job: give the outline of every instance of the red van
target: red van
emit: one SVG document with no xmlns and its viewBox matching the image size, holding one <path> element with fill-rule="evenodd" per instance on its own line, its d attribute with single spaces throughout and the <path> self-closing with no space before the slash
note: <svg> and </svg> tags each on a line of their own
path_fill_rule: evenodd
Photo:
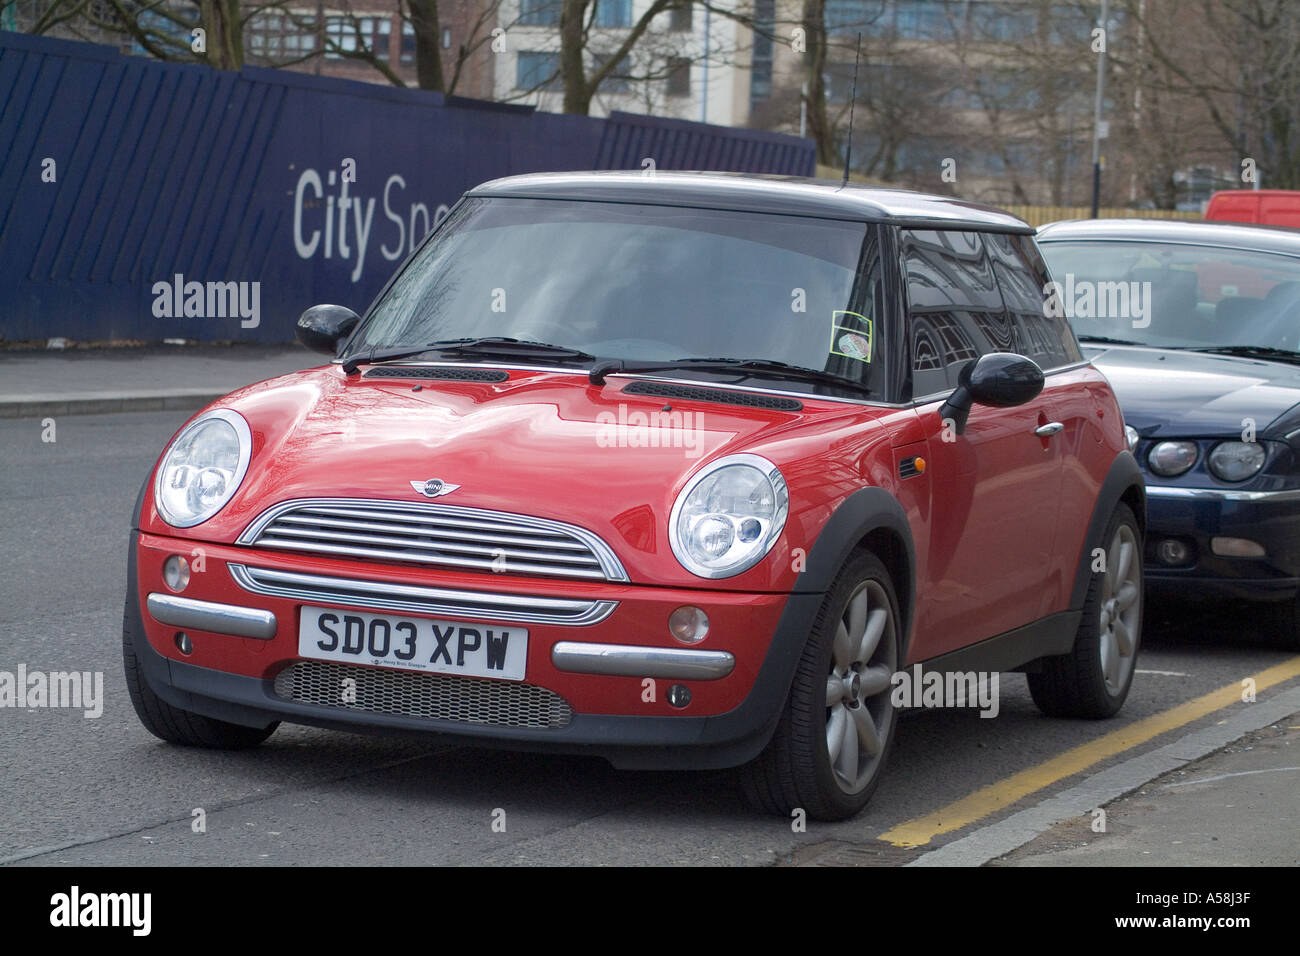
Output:
<svg viewBox="0 0 1300 956">
<path fill-rule="evenodd" d="M 1205 220 L 1231 221 L 1292 227 L 1300 227 L 1300 190 L 1228 190 L 1216 192 L 1211 198 L 1205 213 Z"/>
</svg>

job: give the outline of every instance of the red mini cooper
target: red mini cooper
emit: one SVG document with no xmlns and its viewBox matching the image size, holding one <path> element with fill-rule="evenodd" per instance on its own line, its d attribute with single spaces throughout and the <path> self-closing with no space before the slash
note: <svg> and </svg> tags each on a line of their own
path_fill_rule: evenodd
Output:
<svg viewBox="0 0 1300 956">
<path fill-rule="evenodd" d="M 992 209 L 905 192 L 715 174 L 539 174 L 494 181 L 468 192 L 382 291 L 364 320 L 342 306 L 315 306 L 298 320 L 299 339 L 334 361 L 236 391 L 196 415 L 169 443 L 135 507 L 124 623 L 125 670 L 135 708 L 148 731 L 172 743 L 228 748 L 258 745 L 283 721 L 350 730 L 421 730 L 458 743 L 600 755 L 621 768 L 739 768 L 744 791 L 760 809 L 838 820 L 858 812 L 877 786 L 896 730 L 900 671 L 1026 672 L 1034 700 L 1049 715 L 1103 718 L 1118 711 L 1130 688 L 1140 639 L 1145 491 L 1113 392 L 1042 297 L 1050 279 L 1026 223 Z"/>
</svg>

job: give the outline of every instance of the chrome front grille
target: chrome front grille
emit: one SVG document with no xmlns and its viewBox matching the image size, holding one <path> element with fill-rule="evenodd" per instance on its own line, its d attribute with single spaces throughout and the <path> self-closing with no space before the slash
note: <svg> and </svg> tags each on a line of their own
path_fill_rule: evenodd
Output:
<svg viewBox="0 0 1300 956">
<path fill-rule="evenodd" d="M 262 568 L 229 562 L 227 566 L 236 583 L 250 592 L 314 603 L 346 605 L 390 612 L 405 611 L 428 616 L 574 626 L 592 625 L 605 619 L 618 606 L 616 601 L 550 597 L 453 589 Z"/>
<path fill-rule="evenodd" d="M 627 575 L 614 553 L 597 535 L 573 525 L 530 516 L 429 503 L 333 498 L 325 499 L 301 499 L 280 503 L 262 514 L 238 539 L 239 544 L 387 563 L 418 564 L 484 572 L 626 582 Z"/>
<path fill-rule="evenodd" d="M 350 711 L 358 711 L 437 720 L 522 728 L 555 729 L 567 726 L 572 720 L 572 708 L 563 697 L 535 685 L 435 674 L 406 672 L 319 661 L 301 661 L 284 668 L 274 680 L 274 693 L 282 699 Z M 342 700 L 343 679 L 354 680 L 355 702 Z"/>
</svg>

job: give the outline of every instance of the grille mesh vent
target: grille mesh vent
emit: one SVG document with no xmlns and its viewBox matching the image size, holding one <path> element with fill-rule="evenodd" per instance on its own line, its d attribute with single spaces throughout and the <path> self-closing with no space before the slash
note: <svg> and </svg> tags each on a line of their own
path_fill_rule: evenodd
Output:
<svg viewBox="0 0 1300 956">
<path fill-rule="evenodd" d="M 436 674 L 395 671 L 320 661 L 299 661 L 282 670 L 274 681 L 274 692 L 281 699 L 350 711 L 359 711 L 425 719 L 521 728 L 556 729 L 567 726 L 573 718 L 570 703 L 555 693 L 534 685 Z M 356 702 L 342 703 L 343 679 L 355 680 Z"/>
<path fill-rule="evenodd" d="M 381 366 L 369 370 L 364 377 L 368 379 L 375 378 L 427 379 L 497 383 L 506 381 L 509 376 L 505 371 L 468 368 L 454 368 L 421 366 L 413 367 L 391 367 Z"/>
<path fill-rule="evenodd" d="M 623 393 L 670 398 L 679 398 L 714 402 L 749 407 L 788 411 L 797 411 L 803 408 L 802 403 L 794 399 L 750 393 L 710 388 L 703 388 L 647 381 L 638 381 L 630 384 L 623 389 Z"/>
</svg>

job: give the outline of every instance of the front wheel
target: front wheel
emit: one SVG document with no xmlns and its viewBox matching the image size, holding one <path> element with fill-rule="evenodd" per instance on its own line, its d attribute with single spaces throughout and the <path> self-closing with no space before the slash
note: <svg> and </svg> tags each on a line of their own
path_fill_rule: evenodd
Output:
<svg viewBox="0 0 1300 956">
<path fill-rule="evenodd" d="M 748 802 L 758 810 L 786 815 L 801 808 L 813 819 L 829 821 L 846 819 L 863 810 L 878 785 L 894 738 L 896 715 L 890 699 L 891 679 L 898 666 L 902 639 L 897 597 L 888 571 L 876 556 L 863 553 L 849 561 L 825 599 L 797 667 L 784 713 L 766 750 L 741 770 L 742 791 Z"/>
<path fill-rule="evenodd" d="M 1130 507 L 1120 504 L 1111 518 L 1103 540 L 1106 544 L 1101 569 L 1092 573 L 1073 649 L 1069 654 L 1043 659 L 1041 671 L 1027 673 L 1029 689 L 1036 704 L 1045 715 L 1059 717 L 1106 718 L 1118 713 L 1129 693 L 1140 644 L 1143 607 L 1142 531 Z"/>
</svg>

